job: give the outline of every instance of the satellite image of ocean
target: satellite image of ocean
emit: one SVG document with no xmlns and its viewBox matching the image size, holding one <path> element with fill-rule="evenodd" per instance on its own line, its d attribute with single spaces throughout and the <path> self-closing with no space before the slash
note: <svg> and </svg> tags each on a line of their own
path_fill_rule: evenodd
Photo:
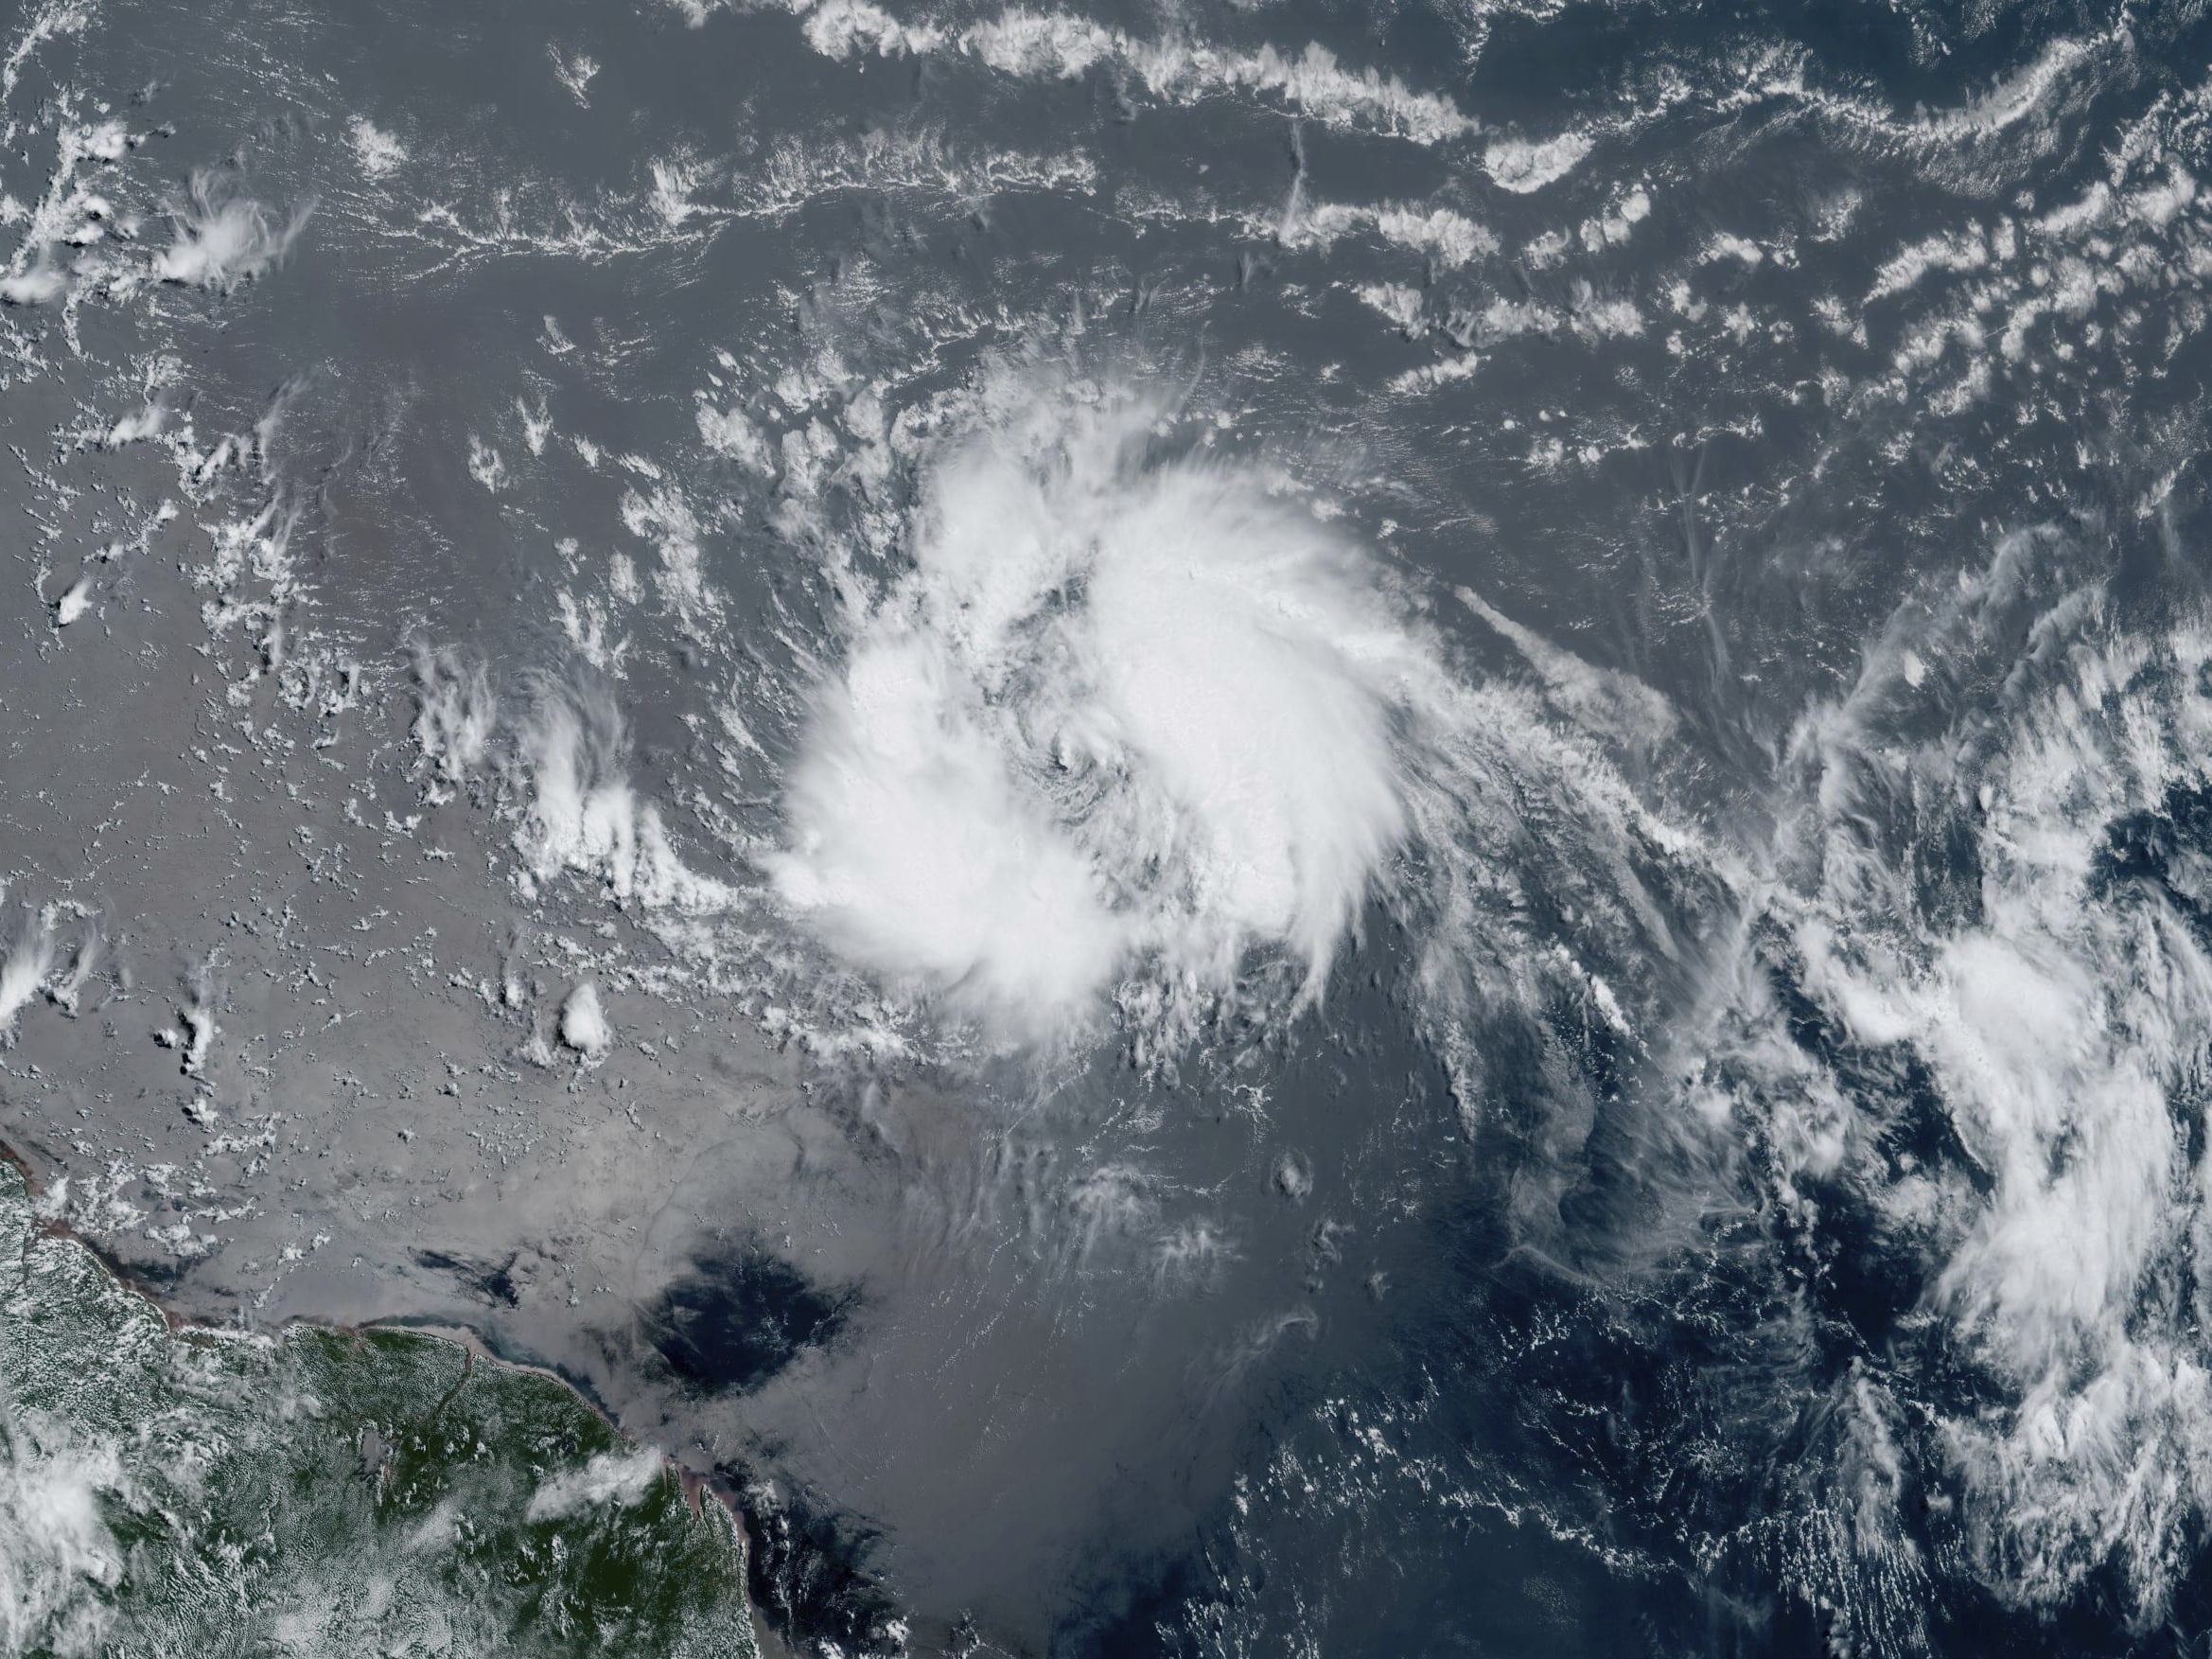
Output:
<svg viewBox="0 0 2212 1659">
<path fill-rule="evenodd" d="M 1973 1659 L 2212 1653 L 2212 11 L 2196 0 L 10 0 L 0 37 L 0 1655 L 43 1659 Z"/>
</svg>

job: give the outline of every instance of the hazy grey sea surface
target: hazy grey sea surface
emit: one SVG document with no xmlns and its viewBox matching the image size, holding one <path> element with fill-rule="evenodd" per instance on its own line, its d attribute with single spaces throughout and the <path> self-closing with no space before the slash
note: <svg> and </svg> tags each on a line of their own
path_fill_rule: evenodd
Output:
<svg viewBox="0 0 2212 1659">
<path fill-rule="evenodd" d="M 1009 7 L 800 0 L 347 6 L 44 0 L 0 31 L 0 411 L 11 457 L 0 654 L 0 1138 L 30 1166 L 37 1223 L 71 1231 L 180 1315 L 283 1344 L 289 1324 L 466 1326 L 498 1355 L 552 1369 L 742 1510 L 763 1625 L 804 1654 L 2125 1653 L 2212 1635 L 2212 598 L 2203 582 L 2212 36 L 2194 7 L 1557 3 Z M 67 1427 L 0 1392 L 0 1501 L 69 1517 L 75 1555 L 0 1554 L 0 1582 L 39 1586 L 27 1651 L 91 1651 L 164 1555 L 118 1419 Z M 57 1376 L 57 1318 L 19 1296 L 6 1335 L 23 1376 Z M 298 1618 L 300 1651 L 358 1627 Z M 698 1549 L 665 1482 L 653 1515 Z"/>
</svg>

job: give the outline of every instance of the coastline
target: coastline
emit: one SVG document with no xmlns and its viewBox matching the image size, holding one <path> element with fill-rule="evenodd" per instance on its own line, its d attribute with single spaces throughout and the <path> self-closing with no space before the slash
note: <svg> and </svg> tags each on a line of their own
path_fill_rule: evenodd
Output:
<svg viewBox="0 0 2212 1659">
<path fill-rule="evenodd" d="M 720 1477 L 692 1469 L 665 1449 L 641 1443 L 620 1423 L 593 1390 L 550 1366 L 502 1356 L 483 1331 L 450 1320 L 379 1319 L 357 1324 L 294 1314 L 254 1333 L 280 1341 L 294 1330 L 354 1337 L 384 1333 L 451 1347 L 463 1355 L 463 1375 L 446 1398 L 448 1402 L 475 1378 L 479 1363 L 507 1376 L 535 1378 L 553 1385 L 626 1445 L 657 1455 L 663 1471 L 676 1477 L 686 1508 L 695 1517 L 703 1516 L 702 1505 L 711 1498 L 726 1517 L 738 1552 L 735 1566 L 754 1650 L 764 1659 L 792 1659 L 792 1650 L 770 1625 L 749 1593 L 749 1571 L 756 1545 L 743 1508 Z M 62 1220 L 38 1214 L 38 1200 L 45 1188 L 27 1158 L 12 1145 L 0 1138 L 0 1162 L 11 1167 L 23 1182 L 33 1232 L 81 1250 L 110 1284 L 158 1316 L 169 1336 L 188 1338 L 197 1332 L 218 1338 L 237 1332 L 182 1315 L 114 1256 Z"/>
</svg>

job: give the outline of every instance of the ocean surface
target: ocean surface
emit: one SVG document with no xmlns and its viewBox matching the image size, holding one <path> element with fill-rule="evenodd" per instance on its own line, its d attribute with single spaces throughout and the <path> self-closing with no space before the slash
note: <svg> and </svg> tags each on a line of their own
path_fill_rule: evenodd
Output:
<svg viewBox="0 0 2212 1659">
<path fill-rule="evenodd" d="M 732 1650 L 810 1655 L 1946 1655 L 2196 1652 L 2212 1637 L 2212 592 L 2206 585 L 2212 29 L 2200 6 L 1229 0 L 1064 9 L 826 0 L 340 4 L 38 0 L 0 19 L 0 1135 L 31 1179 L 0 1206 L 25 1241 L 80 1240 L 178 1325 L 159 1341 L 117 1283 L 81 1263 L 0 1299 L 0 1645 L 38 1652 L 362 1652 Z M 439 1439 L 450 1346 L 403 1328 L 469 1331 L 506 1428 Z M 241 1510 L 259 1456 L 320 1529 L 258 1557 Z M 70 1392 L 98 1330 L 130 1327 L 130 1389 Z M 386 1456 L 419 1460 L 411 1510 L 362 1509 Z"/>
</svg>

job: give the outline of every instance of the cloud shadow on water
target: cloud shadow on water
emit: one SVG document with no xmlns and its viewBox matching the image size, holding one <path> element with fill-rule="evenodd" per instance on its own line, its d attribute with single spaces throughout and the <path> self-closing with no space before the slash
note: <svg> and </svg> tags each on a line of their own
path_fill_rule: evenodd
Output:
<svg viewBox="0 0 2212 1659">
<path fill-rule="evenodd" d="M 857 1299 L 856 1292 L 816 1286 L 792 1266 L 756 1244 L 739 1242 L 699 1258 L 686 1275 L 669 1286 L 643 1315 L 644 1335 L 672 1373 L 687 1385 L 711 1395 L 743 1394 L 762 1386 L 806 1350 L 825 1347 L 840 1334 Z"/>
</svg>

